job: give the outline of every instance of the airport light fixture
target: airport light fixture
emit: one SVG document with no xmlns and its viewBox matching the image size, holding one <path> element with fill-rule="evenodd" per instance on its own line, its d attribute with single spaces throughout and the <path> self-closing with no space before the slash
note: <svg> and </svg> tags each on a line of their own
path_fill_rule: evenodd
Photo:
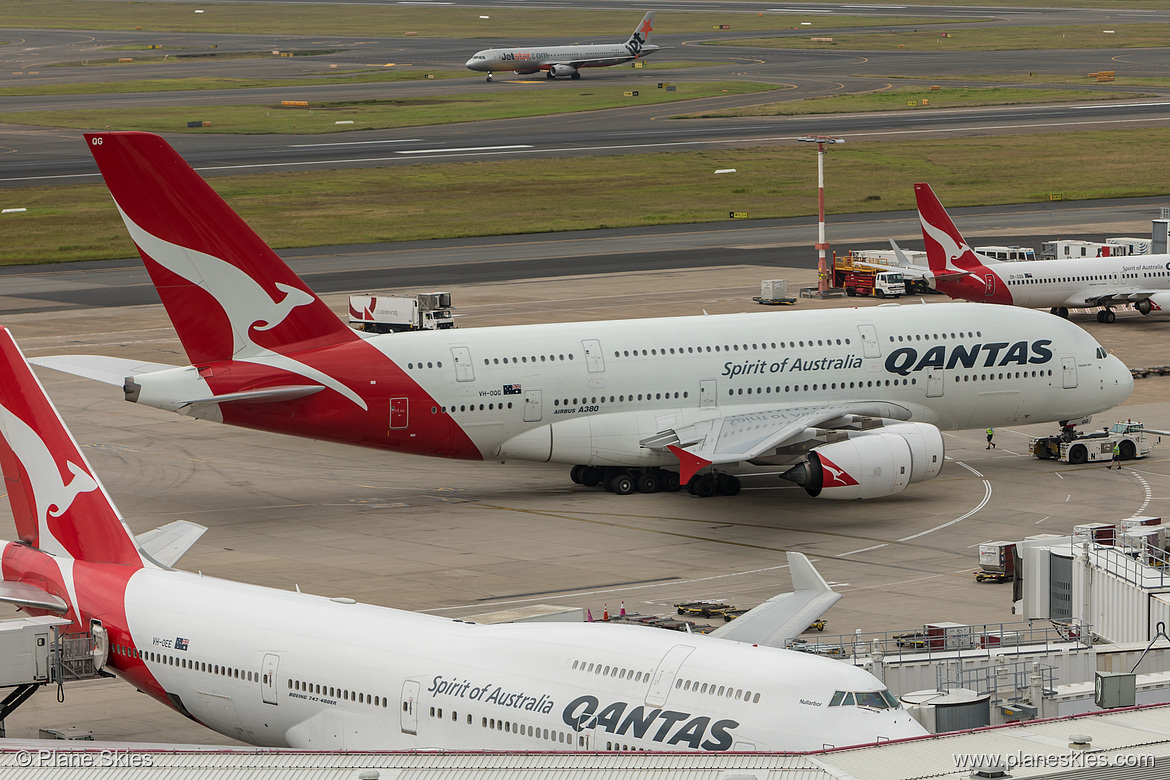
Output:
<svg viewBox="0 0 1170 780">
<path fill-rule="evenodd" d="M 825 145 L 845 143 L 844 139 L 829 136 L 818 135 L 798 137 L 798 141 L 816 143 L 818 150 L 818 242 L 814 245 L 818 252 L 818 292 L 824 294 L 831 286 L 830 282 L 831 276 L 826 259 L 826 251 L 829 246 L 825 238 L 824 189 L 824 165 Z"/>
</svg>

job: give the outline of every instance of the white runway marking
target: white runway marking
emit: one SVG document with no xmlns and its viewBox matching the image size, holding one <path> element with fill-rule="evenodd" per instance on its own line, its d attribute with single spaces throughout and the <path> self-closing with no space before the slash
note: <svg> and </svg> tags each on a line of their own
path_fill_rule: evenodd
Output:
<svg viewBox="0 0 1170 780">
<path fill-rule="evenodd" d="M 986 506 L 992 494 L 992 487 L 990 481 L 974 468 L 961 461 L 956 461 L 957 465 L 961 466 L 982 479 L 985 491 L 983 499 L 973 508 L 966 513 L 954 519 L 942 524 L 918 533 L 898 539 L 898 543 L 912 540 L 946 528 L 972 516 Z"/>
</svg>

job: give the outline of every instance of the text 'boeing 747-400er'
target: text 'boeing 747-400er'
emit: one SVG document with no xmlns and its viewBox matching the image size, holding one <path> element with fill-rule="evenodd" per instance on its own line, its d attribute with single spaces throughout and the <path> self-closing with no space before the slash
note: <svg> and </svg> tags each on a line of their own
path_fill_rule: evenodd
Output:
<svg viewBox="0 0 1170 780">
<path fill-rule="evenodd" d="M 614 44 L 582 44 L 563 46 L 536 46 L 482 50 L 473 55 L 465 64 L 468 69 L 487 73 L 487 82 L 493 81 L 493 72 L 510 71 L 520 74 L 532 74 L 545 70 L 548 80 L 567 75 L 575 80 L 580 78 L 580 69 L 618 65 L 642 58 L 659 50 L 658 46 L 649 43 L 654 13 L 649 11 L 626 42 Z"/>
<path fill-rule="evenodd" d="M 571 464 L 573 481 L 623 494 L 687 488 L 698 496 L 738 493 L 739 480 L 725 468 L 742 463 L 772 467 L 815 497 L 849 499 L 888 496 L 939 474 L 945 456 L 941 431 L 1078 419 L 1117 406 L 1132 390 L 1130 371 L 1081 328 L 1036 311 L 962 303 L 470 328 L 376 335 L 356 333 L 328 308 L 165 141 L 149 133 L 103 132 L 85 137 L 191 362 L 186 368 L 99 356 L 38 357 L 36 363 L 122 386 L 127 400 L 226 424 L 422 455 L 475 460 L 514 460 Z"/>
<path fill-rule="evenodd" d="M 794 592 L 775 597 L 706 637 L 639 626 L 592 623 L 544 623 L 485 625 L 207 577 L 170 568 L 206 529 L 184 520 L 135 538 L 5 329 L 0 329 L 0 456 L 19 541 L 4 542 L 0 599 L 35 615 L 56 614 L 72 621 L 68 629 L 96 637 L 95 664 L 193 720 L 248 744 L 321 750 L 418 749 L 746 751 L 803 751 L 921 736 L 926 733 L 874 675 L 847 663 L 781 648 L 841 595 L 833 593 L 804 556 L 789 553 Z"/>
<path fill-rule="evenodd" d="M 928 260 L 928 269 L 908 264 L 891 268 L 907 275 L 926 279 L 930 285 L 954 299 L 1038 308 L 1049 308 L 1051 313 L 1067 318 L 1070 308 L 1097 308 L 1097 322 L 1111 323 L 1116 319 L 1115 308 L 1131 308 L 1147 316 L 1164 317 L 1170 313 L 1170 254 L 1002 262 L 974 251 L 965 240 L 929 185 L 920 183 L 915 185 L 918 209 Z"/>
</svg>

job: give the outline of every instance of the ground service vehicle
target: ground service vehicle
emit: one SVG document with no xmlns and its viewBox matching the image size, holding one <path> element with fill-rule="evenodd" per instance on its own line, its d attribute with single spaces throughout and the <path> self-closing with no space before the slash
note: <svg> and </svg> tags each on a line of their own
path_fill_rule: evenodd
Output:
<svg viewBox="0 0 1170 780">
<path fill-rule="evenodd" d="M 1140 422 L 1127 421 L 1117 423 L 1099 432 L 1084 434 L 1078 433 L 1070 426 L 1066 426 L 1059 435 L 1033 438 L 1030 442 L 1030 450 L 1038 459 L 1055 459 L 1073 464 L 1111 460 L 1114 445 L 1118 445 L 1121 461 L 1148 456 L 1154 447 L 1148 432 Z"/>
<path fill-rule="evenodd" d="M 408 297 L 376 295 L 351 295 L 349 303 L 349 322 L 352 327 L 372 333 L 384 333 L 423 330 L 449 329 L 455 327 L 451 309 L 451 296 L 449 292 L 432 292 Z"/>
<path fill-rule="evenodd" d="M 834 258 L 833 279 L 833 286 L 843 288 L 848 296 L 869 295 L 880 298 L 899 297 L 907 292 L 902 272 L 895 271 L 883 271 L 868 264 L 867 260 L 859 255 L 849 254 Z"/>
</svg>

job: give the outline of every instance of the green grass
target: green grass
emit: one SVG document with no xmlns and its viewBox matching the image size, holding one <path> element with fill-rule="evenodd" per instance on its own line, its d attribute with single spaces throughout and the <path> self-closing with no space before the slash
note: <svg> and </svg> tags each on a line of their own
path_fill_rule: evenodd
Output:
<svg viewBox="0 0 1170 780">
<path fill-rule="evenodd" d="M 1047 74 L 1039 73 L 1017 74 L 970 75 L 950 76 L 940 79 L 935 79 L 936 83 L 980 81 L 1001 84 L 1032 84 L 1036 85 L 1057 84 L 1077 85 L 1090 87 L 1098 83 L 1095 76 L 1090 77 L 1087 71 L 1084 75 L 1072 76 L 1065 74 Z M 1114 82 L 1108 82 L 1116 86 L 1153 87 L 1170 87 L 1170 77 L 1146 77 L 1116 76 Z M 866 78 L 904 79 L 919 81 L 927 80 L 920 75 L 872 75 L 866 74 Z"/>
<path fill-rule="evenodd" d="M 129 113 L 122 109 L 3 113 L 5 123 L 83 129 L 146 130 L 160 132 L 313 134 L 340 131 L 379 129 L 535 116 L 691 100 L 701 98 L 775 90 L 775 85 L 734 82 L 677 83 L 675 93 L 656 88 L 655 83 L 621 86 L 579 86 L 562 83 L 548 84 L 548 89 L 528 91 L 521 97 L 500 83 L 481 93 L 315 104 L 309 109 L 248 105 L 154 107 L 148 112 Z M 212 123 L 209 128 L 188 130 L 186 122 L 199 120 Z M 623 92 L 636 89 L 640 94 L 636 97 L 626 97 Z M 335 125 L 336 121 L 353 121 L 353 125 Z"/>
<path fill-rule="evenodd" d="M 1029 89 L 994 87 L 972 88 L 943 88 L 933 91 L 927 86 L 915 86 L 862 94 L 846 94 L 756 105 L 742 108 L 699 112 L 675 118 L 708 118 L 824 114 L 898 110 L 917 111 L 946 108 L 997 105 L 1031 104 L 1101 100 L 1115 100 L 1144 97 L 1137 93 L 1113 92 L 1091 90 Z M 924 100 L 929 102 L 928 106 L 921 105 Z"/>
<path fill-rule="evenodd" d="M 815 49 L 939 51 L 953 52 L 958 51 L 1130 48 L 1165 47 L 1170 39 L 1170 24 L 1118 24 L 1103 22 L 1098 25 L 1055 27 L 1005 27 L 967 28 L 950 31 L 943 25 L 928 30 L 870 33 L 834 34 L 831 42 L 814 42 L 809 38 L 818 36 L 786 37 L 708 41 L 709 45 L 737 47 Z M 941 37 L 941 32 L 949 32 L 951 37 Z M 1105 34 L 1103 30 L 1114 30 L 1114 34 Z"/>
<path fill-rule="evenodd" d="M 579 43 L 626 38 L 634 29 L 644 11 L 633 5 L 628 13 L 609 10 L 569 10 L 451 7 L 429 8 L 390 5 L 296 4 L 241 4 L 76 2 L 71 0 L 0 0 L 0 28 L 43 28 L 113 30 L 134 30 L 218 34 L 263 32 L 272 35 L 339 35 L 367 37 L 401 37 L 412 31 L 420 37 L 532 40 L 551 37 L 577 36 Z M 660 12 L 654 20 L 657 33 L 708 33 L 718 24 L 731 24 L 733 31 L 774 31 L 799 27 L 801 22 L 813 22 L 813 28 L 827 28 L 830 22 L 821 15 L 732 13 L 725 14 Z M 885 18 L 832 16 L 833 28 L 883 26 L 904 24 L 931 25 L 940 21 L 927 18 Z"/>
<path fill-rule="evenodd" d="M 816 160 L 805 144 L 762 148 L 562 159 L 526 159 L 213 178 L 208 180 L 259 234 L 278 248 L 727 220 L 728 210 L 748 211 L 753 219 L 810 215 L 816 212 Z M 1048 201 L 1057 192 L 1066 200 L 1164 195 L 1170 193 L 1170 128 L 929 140 L 851 143 L 833 149 L 826 160 L 826 206 L 829 214 L 914 209 L 913 182 L 929 181 L 947 206 Z M 28 213 L 0 215 L 0 264 L 17 264 L 134 256 L 134 252 L 104 186 L 98 184 L 0 190 L 0 207 L 28 207 Z M 1093 150 L 1093 166 L 1068 164 L 1082 158 L 1087 148 Z M 714 169 L 736 167 L 737 174 L 714 176 Z M 548 209 L 546 203 L 572 204 L 564 208 Z M 532 203 L 532 210 L 508 204 Z"/>
</svg>

